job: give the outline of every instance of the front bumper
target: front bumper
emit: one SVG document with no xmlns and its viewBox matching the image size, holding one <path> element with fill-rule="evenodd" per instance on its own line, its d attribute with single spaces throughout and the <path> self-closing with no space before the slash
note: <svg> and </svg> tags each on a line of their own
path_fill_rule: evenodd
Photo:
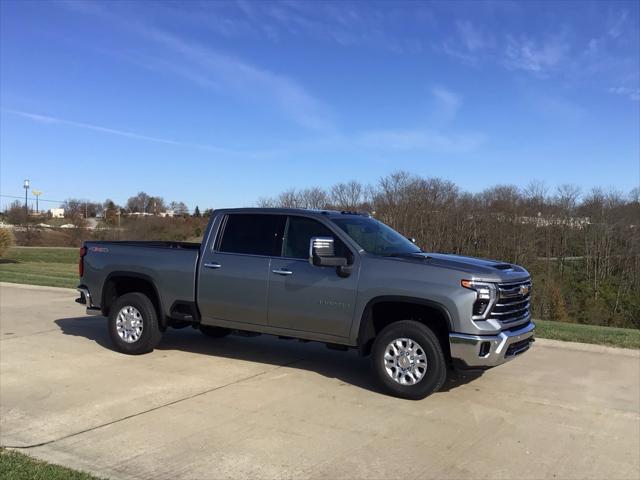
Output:
<svg viewBox="0 0 640 480">
<path fill-rule="evenodd" d="M 535 324 L 531 322 L 521 328 L 511 331 L 504 331 L 496 335 L 471 335 L 455 333 L 449 334 L 450 350 L 452 359 L 455 365 L 461 368 L 482 369 L 493 367 L 513 359 L 529 349 L 534 340 Z"/>
</svg>

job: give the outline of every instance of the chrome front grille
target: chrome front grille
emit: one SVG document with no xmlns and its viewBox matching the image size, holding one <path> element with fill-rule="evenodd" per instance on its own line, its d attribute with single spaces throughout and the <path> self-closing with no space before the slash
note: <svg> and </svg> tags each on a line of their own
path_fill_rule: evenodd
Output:
<svg viewBox="0 0 640 480">
<path fill-rule="evenodd" d="M 531 283 L 530 279 L 525 281 L 512 283 L 503 283 L 498 285 L 498 293 L 496 302 L 493 306 L 488 318 L 496 319 L 503 323 L 513 323 L 517 321 L 528 319 L 530 314 Z"/>
</svg>

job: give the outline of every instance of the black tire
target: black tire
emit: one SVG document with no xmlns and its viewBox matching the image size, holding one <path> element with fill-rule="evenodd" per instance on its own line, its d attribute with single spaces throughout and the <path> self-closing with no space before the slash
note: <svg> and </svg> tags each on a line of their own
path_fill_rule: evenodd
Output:
<svg viewBox="0 0 640 480">
<path fill-rule="evenodd" d="M 108 320 L 109 334 L 118 351 L 126 354 L 135 355 L 143 354 L 151 352 L 157 346 L 161 339 L 162 333 L 159 326 L 157 312 L 151 300 L 145 295 L 141 293 L 136 292 L 123 295 L 116 300 L 111 307 Z M 130 342 L 125 341 L 118 333 L 117 326 L 118 315 L 122 309 L 129 306 L 135 308 L 140 314 L 142 322 L 142 331 L 137 340 Z"/>
<path fill-rule="evenodd" d="M 205 325 L 199 325 L 199 329 L 202 333 L 208 337 L 215 338 L 219 338 L 224 337 L 230 334 L 230 329 L 222 327 L 213 326 Z"/>
<path fill-rule="evenodd" d="M 385 390 L 396 397 L 414 400 L 422 399 L 439 390 L 446 381 L 447 365 L 441 345 L 433 331 L 422 323 L 410 320 L 405 320 L 391 323 L 381 331 L 376 338 L 372 350 L 372 360 L 374 373 Z M 417 342 L 424 351 L 426 358 L 426 370 L 421 379 L 412 385 L 402 385 L 395 380 L 387 373 L 384 356 L 386 348 L 392 341 L 401 338 L 407 338 Z"/>
</svg>

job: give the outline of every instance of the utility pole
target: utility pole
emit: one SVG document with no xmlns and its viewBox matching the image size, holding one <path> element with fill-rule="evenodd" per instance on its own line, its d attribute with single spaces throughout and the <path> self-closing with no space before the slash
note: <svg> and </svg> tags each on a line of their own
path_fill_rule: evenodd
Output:
<svg viewBox="0 0 640 480">
<path fill-rule="evenodd" d="M 30 184 L 30 183 L 29 179 L 25 179 L 23 185 L 23 186 L 25 190 L 25 213 L 28 220 L 28 206 L 27 199 L 28 191 Z"/>
<path fill-rule="evenodd" d="M 32 190 L 33 195 L 36 197 L 36 213 L 39 214 L 39 205 L 38 200 L 39 202 L 39 196 L 42 195 L 43 192 L 38 190 Z"/>
</svg>

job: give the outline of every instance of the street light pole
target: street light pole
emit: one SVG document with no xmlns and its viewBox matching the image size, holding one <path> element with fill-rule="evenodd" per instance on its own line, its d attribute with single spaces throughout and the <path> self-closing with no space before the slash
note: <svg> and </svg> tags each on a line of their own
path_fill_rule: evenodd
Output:
<svg viewBox="0 0 640 480">
<path fill-rule="evenodd" d="M 29 179 L 25 179 L 23 185 L 23 186 L 25 190 L 25 213 L 27 216 L 28 219 L 28 208 L 27 197 L 28 193 L 29 185 L 30 184 Z"/>
<path fill-rule="evenodd" d="M 44 192 L 36 190 L 32 190 L 32 194 L 36 197 L 36 214 L 40 215 L 39 214 L 39 196 Z"/>
</svg>

